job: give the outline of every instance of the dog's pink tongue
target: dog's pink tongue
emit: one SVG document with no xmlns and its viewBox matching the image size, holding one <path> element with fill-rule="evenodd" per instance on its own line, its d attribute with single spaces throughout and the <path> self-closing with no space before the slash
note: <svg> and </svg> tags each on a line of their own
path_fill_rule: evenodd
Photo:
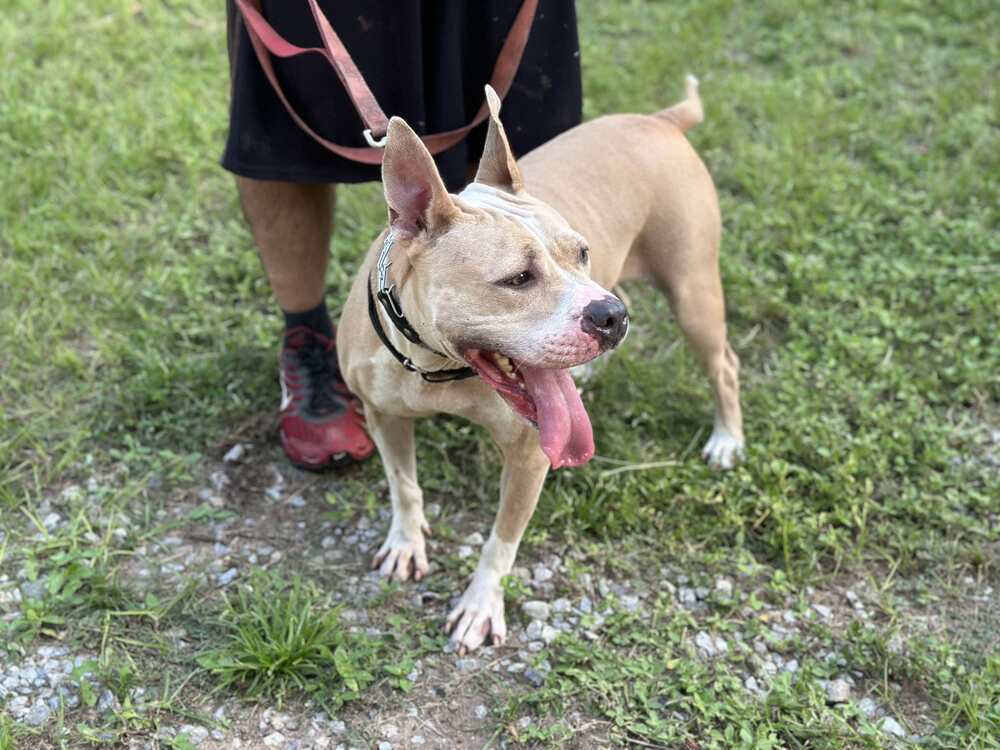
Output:
<svg viewBox="0 0 1000 750">
<path fill-rule="evenodd" d="M 594 453 L 592 426 L 579 394 L 568 370 L 532 368 L 521 365 L 520 369 L 527 390 L 535 404 L 542 448 L 555 469 L 567 466 L 579 466 L 589 461 Z"/>
</svg>

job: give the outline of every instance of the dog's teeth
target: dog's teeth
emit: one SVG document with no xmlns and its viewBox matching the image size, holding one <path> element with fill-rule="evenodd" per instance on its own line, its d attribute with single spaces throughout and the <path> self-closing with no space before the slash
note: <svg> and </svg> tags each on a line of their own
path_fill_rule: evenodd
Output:
<svg viewBox="0 0 1000 750">
<path fill-rule="evenodd" d="M 509 358 L 499 353 L 494 353 L 493 357 L 499 369 L 504 373 L 508 375 L 513 375 L 514 369 L 513 364 Z"/>
</svg>

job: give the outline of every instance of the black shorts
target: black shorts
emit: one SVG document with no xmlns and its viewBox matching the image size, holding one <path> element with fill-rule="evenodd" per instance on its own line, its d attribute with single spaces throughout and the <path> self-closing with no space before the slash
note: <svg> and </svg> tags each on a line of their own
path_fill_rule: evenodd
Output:
<svg viewBox="0 0 1000 750">
<path fill-rule="evenodd" d="M 468 124 L 484 101 L 484 89 L 502 44 L 520 6 L 520 0 L 382 0 L 363 2 L 320 0 L 323 9 L 387 116 L 400 115 L 420 134 L 444 132 Z M 221 165 L 229 171 L 250 178 L 287 181 L 352 183 L 379 180 L 379 167 L 352 162 L 328 152 L 294 123 L 273 91 L 258 62 L 232 0 L 227 0 L 232 90 L 229 133 Z M 502 118 L 515 154 L 520 156 L 580 122 L 582 105 L 579 50 L 574 0 L 541 0 L 521 63 L 502 109 Z M 347 146 L 364 146 L 364 126 L 331 66 L 317 54 L 273 61 L 286 97 L 309 125 L 327 139 Z M 289 42 L 305 47 L 322 46 L 308 6 L 301 0 L 263 0 L 263 16 Z M 435 157 L 443 178 L 453 191 L 465 184 L 468 165 L 478 163 L 485 137 L 485 124 L 472 131 L 467 139 Z"/>
</svg>

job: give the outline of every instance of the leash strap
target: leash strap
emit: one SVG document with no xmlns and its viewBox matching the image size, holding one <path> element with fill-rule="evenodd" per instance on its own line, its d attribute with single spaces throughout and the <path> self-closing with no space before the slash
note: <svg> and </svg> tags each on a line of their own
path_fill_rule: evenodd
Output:
<svg viewBox="0 0 1000 750">
<path fill-rule="evenodd" d="M 315 0 L 306 0 L 316 22 L 324 47 L 301 48 L 288 42 L 262 17 L 260 0 L 235 0 L 244 19 L 246 28 L 257 58 L 274 91 L 294 121 L 311 137 L 331 152 L 353 161 L 369 164 L 381 164 L 388 120 L 354 62 Z M 318 54 L 324 57 L 335 70 L 366 128 L 364 135 L 370 147 L 355 147 L 338 144 L 320 136 L 298 115 L 282 91 L 271 60 L 271 54 L 284 59 L 304 54 Z M 498 55 L 489 83 L 503 100 L 509 90 L 523 55 L 539 0 L 524 0 Z M 437 154 L 456 144 L 489 116 L 489 109 L 485 100 L 470 123 L 457 129 L 420 137 L 431 154 Z"/>
</svg>

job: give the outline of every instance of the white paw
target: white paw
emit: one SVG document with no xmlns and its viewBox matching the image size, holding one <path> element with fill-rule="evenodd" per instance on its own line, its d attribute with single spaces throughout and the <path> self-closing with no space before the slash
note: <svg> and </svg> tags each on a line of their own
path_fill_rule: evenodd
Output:
<svg viewBox="0 0 1000 750">
<path fill-rule="evenodd" d="M 451 633 L 451 640 L 456 646 L 458 653 L 462 655 L 479 647 L 491 635 L 493 645 L 503 645 L 507 632 L 504 616 L 503 592 L 498 580 L 494 581 L 483 581 L 476 576 L 466 590 L 458 604 L 447 617 L 445 631 Z"/>
<path fill-rule="evenodd" d="M 713 469 L 731 469 L 744 457 L 744 441 L 734 436 L 722 426 L 717 426 L 713 431 L 708 441 L 702 451 L 702 456 Z"/>
<path fill-rule="evenodd" d="M 419 581 L 428 574 L 429 566 L 426 554 L 424 534 L 430 534 L 429 525 L 425 521 L 412 524 L 410 529 L 397 528 L 394 523 L 385 541 L 374 557 L 372 567 L 377 568 L 382 576 L 399 581 L 405 581 L 412 577 L 415 581 Z"/>
</svg>

